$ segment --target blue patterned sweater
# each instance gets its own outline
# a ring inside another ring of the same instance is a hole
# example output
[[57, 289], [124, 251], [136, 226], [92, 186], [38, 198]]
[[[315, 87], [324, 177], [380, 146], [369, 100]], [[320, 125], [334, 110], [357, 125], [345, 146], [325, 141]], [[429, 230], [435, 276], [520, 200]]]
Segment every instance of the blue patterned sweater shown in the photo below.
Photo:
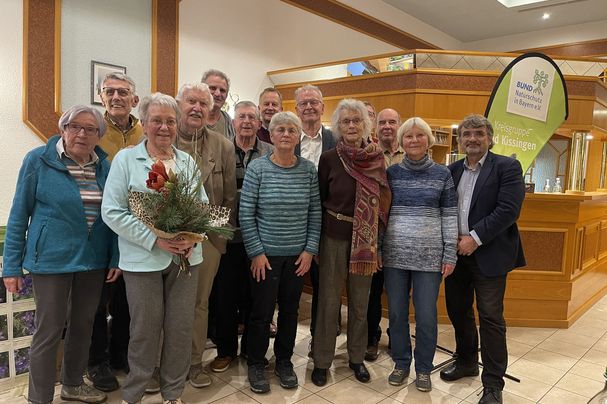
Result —
[[268, 256], [291, 256], [298, 255], [304, 250], [314, 255], [318, 254], [321, 224], [321, 210], [317, 172], [313, 163], [298, 156], [295, 166], [287, 168], [279, 167], [270, 160], [270, 154], [251, 161], [247, 168], [241, 192], [239, 217], [243, 240], [249, 259], [264, 253]]
[[434, 162], [426, 156], [421, 161], [411, 161], [405, 157], [401, 163], [388, 167], [387, 174], [392, 194], [392, 201], [388, 223], [383, 239], [382, 250], [384, 267], [420, 271], [440, 272], [443, 263], [456, 264], [456, 258], [458, 231], [458, 222], [457, 193], [449, 169]]

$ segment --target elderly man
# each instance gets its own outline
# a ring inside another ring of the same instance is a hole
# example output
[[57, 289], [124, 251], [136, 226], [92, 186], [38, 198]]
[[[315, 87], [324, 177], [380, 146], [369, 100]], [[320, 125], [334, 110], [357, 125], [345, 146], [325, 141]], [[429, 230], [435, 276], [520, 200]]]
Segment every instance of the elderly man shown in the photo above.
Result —
[[489, 152], [493, 144], [493, 129], [491, 123], [482, 115], [468, 115], [457, 128], [460, 151], [466, 154], [466, 158], [449, 165], [458, 194], [459, 234], [457, 264], [452, 275], [445, 279], [446, 304], [449, 317], [455, 329], [457, 361], [440, 372], [440, 377], [447, 381], [454, 381], [466, 376], [475, 376], [479, 374], [478, 357], [478, 337], [472, 303], [476, 301], [480, 325], [483, 394], [478, 404], [501, 403], [508, 358], [506, 340], [506, 326], [503, 315], [503, 302], [508, 271], [526, 265], [516, 221], [519, 216], [524, 197], [524, 183], [521, 165], [517, 160]]
[[403, 159], [405, 153], [403, 147], [398, 143], [397, 132], [400, 126], [401, 122], [399, 113], [393, 109], [386, 108], [388, 109], [381, 110], [377, 117], [377, 134], [380, 145], [384, 153], [384, 157], [387, 169], [390, 165], [400, 163]]
[[226, 74], [216, 69], [210, 69], [203, 74], [201, 82], [206, 84], [208, 87], [213, 99], [213, 104], [207, 118], [206, 127], [211, 130], [221, 134], [231, 140], [234, 138], [235, 134], [232, 120], [228, 114], [222, 109], [226, 101], [230, 87], [230, 81]]
[[[119, 277], [114, 283], [106, 283], [103, 288], [99, 305], [95, 317], [88, 362], [87, 373], [94, 386], [101, 391], [109, 392], [118, 389], [119, 383], [110, 368], [128, 371], [127, 350], [128, 352], [130, 318], [123, 277]], [[118, 151], [124, 148], [138, 144], [143, 139], [143, 129], [136, 117], [131, 114], [132, 109], [137, 106], [139, 99], [134, 81], [127, 75], [117, 72], [107, 73], [104, 78], [100, 92], [102, 103], [106, 110], [104, 117], [108, 129], [98, 144], [108, 153], [108, 159], [111, 161]], [[112, 318], [109, 333], [107, 319], [108, 311]]]
[[262, 91], [259, 97], [259, 110], [261, 122], [261, 125], [257, 133], [257, 136], [260, 140], [271, 144], [270, 134], [268, 129], [271, 118], [278, 112], [282, 112], [282, 97], [279, 91], [271, 86]]
[[[272, 152], [274, 146], [258, 139], [256, 135], [260, 125], [259, 109], [252, 101], [241, 101], [235, 105], [235, 115], [233, 121], [236, 134], [234, 142], [236, 165], [236, 175], [237, 195], [232, 214], [233, 222], [237, 230], [234, 238], [228, 242], [226, 253], [222, 256], [217, 275], [213, 287], [211, 307], [214, 313], [215, 327], [216, 327], [214, 340], [217, 346], [217, 356], [210, 365], [210, 369], [214, 372], [222, 372], [228, 369], [231, 363], [236, 357], [238, 349], [238, 302], [244, 302], [244, 306], [239, 308], [244, 311], [245, 324], [248, 317], [248, 305], [250, 304], [249, 273], [249, 263], [240, 231], [238, 220], [238, 209], [240, 192], [247, 167], [251, 161]], [[246, 357], [246, 342], [247, 332], [246, 327], [241, 342], [241, 355]]]
[[[295, 154], [305, 158], [313, 162], [317, 168], [322, 153], [336, 147], [336, 140], [331, 131], [323, 126], [321, 121], [324, 110], [324, 105], [321, 90], [316, 86], [307, 84], [295, 90], [296, 112], [302, 123], [302, 133], [300, 137], [300, 144], [295, 147]], [[318, 266], [314, 260], [310, 270], [310, 278], [313, 290], [310, 330], [312, 337], [314, 332], [318, 303]], [[313, 342], [311, 339], [309, 356], [311, 357], [313, 346]], [[340, 333], [339, 328], [339, 324], [337, 324], [338, 334]]]
[[[377, 271], [373, 276], [369, 297], [369, 303], [367, 312], [368, 332], [367, 350], [365, 354], [365, 360], [370, 361], [375, 361], [378, 357], [379, 353], [378, 346], [382, 331], [380, 325], [382, 310], [381, 296], [383, 292], [384, 284], [384, 276], [383, 271]], [[376, 127], [379, 144], [384, 153], [385, 164], [386, 168], [393, 164], [400, 163], [404, 156], [404, 151], [397, 141], [397, 132], [400, 126], [400, 117], [397, 111], [388, 108], [381, 111], [377, 116]], [[370, 104], [366, 103], [370, 118], [372, 111], [368, 109]]]
[[[234, 144], [222, 135], [209, 129], [205, 126], [213, 105], [213, 98], [208, 86], [203, 83], [183, 84], [176, 97], [181, 112], [176, 143], [177, 148], [188, 152], [196, 161], [200, 170], [205, 190], [211, 204], [233, 208], [236, 195], [235, 162]], [[189, 378], [191, 385], [198, 388], [211, 385], [211, 379], [202, 367], [202, 358], [206, 344], [208, 324], [208, 302], [214, 278], [217, 272], [221, 255], [226, 251], [227, 240], [213, 234], [209, 234], [209, 240], [203, 242], [203, 261], [200, 270], [195, 312], [191, 362]]]

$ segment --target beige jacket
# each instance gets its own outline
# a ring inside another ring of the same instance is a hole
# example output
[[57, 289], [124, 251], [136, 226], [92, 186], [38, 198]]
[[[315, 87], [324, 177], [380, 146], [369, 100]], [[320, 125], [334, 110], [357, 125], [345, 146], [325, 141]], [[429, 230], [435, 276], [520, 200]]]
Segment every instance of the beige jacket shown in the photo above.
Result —
[[[224, 136], [205, 127], [199, 131], [196, 135], [192, 136], [179, 131], [176, 141], [176, 147], [188, 153], [195, 159], [201, 172], [204, 187], [211, 204], [223, 206], [233, 209], [236, 195], [235, 158], [235, 151], [233, 143]], [[209, 234], [209, 240], [221, 253], [225, 253], [227, 240], [214, 234]]]

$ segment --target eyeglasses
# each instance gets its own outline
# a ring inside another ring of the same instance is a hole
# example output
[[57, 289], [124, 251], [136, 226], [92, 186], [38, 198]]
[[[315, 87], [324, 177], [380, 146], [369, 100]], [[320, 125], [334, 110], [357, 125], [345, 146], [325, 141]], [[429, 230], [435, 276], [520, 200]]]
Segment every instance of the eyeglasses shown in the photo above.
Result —
[[353, 119], [343, 119], [339, 121], [339, 123], [345, 126], [350, 126], [348, 125], [353, 124], [356, 126], [360, 125], [362, 122], [363, 121], [359, 118], [355, 118]]
[[99, 133], [99, 129], [94, 127], [85, 127], [80, 125], [76, 123], [69, 123], [65, 125], [65, 126], [70, 134], [77, 134], [84, 130], [85, 135], [91, 137], [95, 136]]
[[157, 129], [162, 127], [162, 125], [166, 125], [167, 128], [174, 128], [177, 124], [176, 120], [172, 119], [163, 120], [157, 119], [150, 119], [148, 122], [151, 126]]
[[297, 103], [297, 106], [301, 108], [305, 108], [307, 106], [316, 107], [321, 104], [321, 101], [316, 99], [312, 99], [314, 100], [307, 100], [301, 101]]
[[126, 88], [117, 88], [105, 87], [103, 88], [103, 92], [107, 97], [111, 97], [113, 96], [116, 91], [120, 97], [126, 97], [131, 93], [130, 89]]

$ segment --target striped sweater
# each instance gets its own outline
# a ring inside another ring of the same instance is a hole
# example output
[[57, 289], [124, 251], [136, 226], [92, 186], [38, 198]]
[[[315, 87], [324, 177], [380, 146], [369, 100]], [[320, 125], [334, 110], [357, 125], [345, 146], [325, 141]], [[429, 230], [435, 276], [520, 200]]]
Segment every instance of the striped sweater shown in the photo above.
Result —
[[458, 231], [457, 214], [457, 195], [449, 168], [435, 163], [427, 157], [419, 161], [411, 161], [405, 157], [401, 163], [388, 168], [387, 175], [392, 194], [392, 203], [387, 227], [382, 246], [384, 267], [420, 271], [440, 272], [443, 263], [456, 264], [456, 258]]
[[318, 254], [321, 223], [321, 210], [317, 172], [313, 163], [301, 157], [297, 157], [297, 162], [293, 167], [285, 168], [279, 167], [270, 160], [270, 154], [251, 161], [247, 168], [241, 192], [239, 218], [244, 243], [249, 259], [264, 253], [268, 256], [291, 256], [298, 255], [304, 250], [314, 255]]

